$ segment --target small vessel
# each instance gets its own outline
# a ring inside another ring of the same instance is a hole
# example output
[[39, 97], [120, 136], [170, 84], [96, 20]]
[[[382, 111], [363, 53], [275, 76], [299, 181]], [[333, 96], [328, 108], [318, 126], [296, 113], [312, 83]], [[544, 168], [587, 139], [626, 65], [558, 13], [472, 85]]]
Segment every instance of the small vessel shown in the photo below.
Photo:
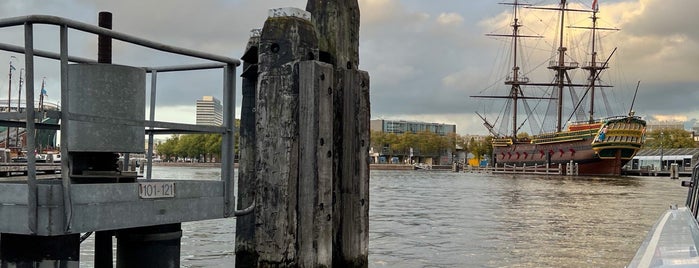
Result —
[[431, 166], [427, 164], [421, 163], [417, 163], [413, 164], [413, 170], [430, 170], [431, 168]]
[[[498, 118], [500, 125], [499, 130], [481, 114], [477, 113], [490, 133], [494, 136], [492, 143], [493, 151], [492, 160], [495, 165], [504, 165], [508, 167], [535, 166], [559, 166], [573, 163], [577, 165], [577, 175], [620, 175], [622, 166], [632, 159], [645, 141], [646, 122], [629, 109], [627, 114], [598, 117], [596, 111], [601, 109], [595, 107], [596, 99], [602, 97], [608, 112], [611, 109], [604, 90], [611, 87], [600, 79], [600, 75], [609, 67], [608, 63], [616, 49], [603, 61], [599, 59], [598, 51], [599, 31], [619, 29], [603, 28], [598, 25], [598, 6], [596, 0], [592, 4], [592, 8], [570, 8], [567, 0], [560, 0], [557, 6], [536, 7], [516, 0], [511, 3], [502, 3], [513, 7], [512, 33], [503, 34], [488, 34], [488, 36], [503, 37], [510, 40], [511, 68], [504, 79], [504, 84], [510, 88], [507, 93], [499, 95], [477, 95], [471, 97], [482, 98], [504, 99], [508, 102]], [[529, 35], [519, 32], [523, 25], [519, 17], [522, 9], [557, 12], [557, 33], [554, 42], [543, 42], [556, 45], [548, 64], [542, 64], [553, 73], [553, 79], [548, 82], [533, 82], [525, 75], [532, 72], [522, 70], [519, 59], [524, 52], [521, 43], [522, 39], [545, 38], [540, 35]], [[565, 44], [567, 30], [581, 30], [590, 31], [591, 41], [588, 46], [584, 44]], [[591, 26], [566, 26], [568, 13], [590, 14]], [[590, 55], [582, 66], [569, 54], [567, 45], [586, 48], [586, 52], [579, 55]], [[583, 81], [575, 81], [573, 73], [581, 68], [584, 75]], [[525, 123], [529, 123], [533, 135], [523, 133], [519, 130]], [[544, 108], [539, 108], [543, 102], [548, 102], [546, 113], [538, 114]], [[573, 103], [568, 108], [571, 114], [564, 114], [564, 104]], [[539, 101], [534, 107], [528, 101]], [[537, 91], [527, 89], [539, 87]]]
[[683, 181], [682, 185], [690, 188], [689, 189], [685, 207], [672, 206], [665, 212], [661, 216], [655, 224], [650, 230], [633, 258], [627, 267], [699, 267], [699, 256], [697, 248], [699, 244], [699, 225], [697, 222], [697, 216], [699, 213], [699, 165], [694, 167], [691, 181]]

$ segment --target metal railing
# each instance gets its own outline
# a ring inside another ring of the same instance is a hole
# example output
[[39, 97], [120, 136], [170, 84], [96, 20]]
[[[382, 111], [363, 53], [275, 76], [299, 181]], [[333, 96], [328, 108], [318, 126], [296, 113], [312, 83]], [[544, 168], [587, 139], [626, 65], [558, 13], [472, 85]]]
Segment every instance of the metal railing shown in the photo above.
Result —
[[[0, 50], [25, 54], [26, 84], [25, 99], [26, 103], [25, 118], [26, 133], [30, 137], [35, 135], [37, 126], [34, 105], [34, 58], [39, 57], [60, 60], [61, 102], [62, 107], [69, 107], [67, 72], [69, 62], [80, 63], [96, 63], [96, 60], [68, 55], [68, 29], [109, 37], [123, 42], [164, 52], [211, 61], [211, 63], [157, 67], [142, 67], [151, 74], [150, 111], [150, 119], [137, 122], [145, 124], [148, 137], [148, 170], [146, 179], [151, 179], [151, 172], [154, 134], [183, 133], [222, 133], [221, 178], [224, 185], [224, 216], [228, 217], [240, 214], [251, 208], [235, 212], [233, 189], [233, 167], [235, 134], [235, 85], [236, 67], [240, 64], [240, 60], [208, 53], [172, 46], [89, 24], [60, 17], [44, 15], [25, 16], [0, 19], [0, 28], [24, 26], [24, 47], [0, 43]], [[222, 127], [193, 125], [163, 122], [154, 121], [155, 109], [157, 73], [167, 72], [223, 68], [223, 96], [224, 122]], [[71, 182], [69, 169], [68, 148], [67, 138], [70, 130], [61, 126], [61, 153], [64, 158], [61, 173], [66, 231], [70, 229], [72, 209], [71, 196]], [[37, 196], [38, 190], [36, 174], [36, 162], [35, 155], [30, 153], [27, 157], [28, 213], [28, 226], [32, 233], [37, 233]], [[54, 25], [60, 27], [59, 44], [59, 53], [34, 49], [34, 24]], [[69, 120], [84, 121], [105, 120], [109, 123], [109, 118], [97, 118], [93, 116], [73, 115], [67, 112], [61, 112], [60, 118], [62, 123]], [[34, 139], [27, 139], [27, 152], [33, 152], [37, 148]], [[56, 129], [56, 127], [38, 125], [42, 128]], [[122, 123], [135, 125], [135, 121]]]

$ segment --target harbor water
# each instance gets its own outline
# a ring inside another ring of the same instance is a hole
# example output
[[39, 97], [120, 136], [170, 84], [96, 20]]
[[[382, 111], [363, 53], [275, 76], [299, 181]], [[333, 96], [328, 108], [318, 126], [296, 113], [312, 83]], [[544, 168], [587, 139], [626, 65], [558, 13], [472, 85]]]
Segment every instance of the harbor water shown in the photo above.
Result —
[[[680, 181], [656, 177], [628, 177], [608, 178], [586, 177], [548, 177], [459, 173], [436, 171], [371, 171], [369, 267], [624, 267], [632, 258], [650, 228], [661, 214], [672, 204], [683, 204], [688, 190], [680, 186]], [[235, 219], [183, 223], [181, 262], [182, 267], [232, 267], [234, 262]], [[153, 167], [154, 178], [171, 179], [218, 179], [220, 172], [218, 168], [176, 167]], [[92, 253], [93, 241], [90, 237], [81, 248], [81, 267], [92, 267]]]

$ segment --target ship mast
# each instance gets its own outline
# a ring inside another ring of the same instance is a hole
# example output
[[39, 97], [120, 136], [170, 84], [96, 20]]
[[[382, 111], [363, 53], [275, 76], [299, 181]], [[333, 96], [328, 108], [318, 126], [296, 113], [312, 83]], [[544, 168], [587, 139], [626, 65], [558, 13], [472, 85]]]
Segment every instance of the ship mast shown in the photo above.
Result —
[[566, 0], [561, 0], [559, 9], [560, 13], [559, 37], [558, 60], [556, 64], [552, 64], [547, 68], [556, 71], [556, 75], [557, 99], [557, 117], [556, 132], [562, 131], [562, 121], [563, 115], [562, 111], [563, 103], [563, 90], [566, 85], [565, 80], [568, 76], [568, 70], [576, 69], [578, 64], [575, 62], [565, 63], [565, 54], [568, 48], [564, 46], [564, 34], [565, 18], [567, 2]]
[[543, 99], [541, 98], [524, 96], [521, 89], [521, 85], [527, 84], [530, 80], [526, 77], [520, 76], [519, 72], [520, 68], [517, 60], [518, 56], [519, 40], [521, 38], [540, 38], [543, 36], [521, 35], [518, 30], [523, 26], [519, 21], [519, 6], [530, 6], [530, 4], [523, 4], [516, 0], [511, 3], [499, 3], [503, 5], [509, 5], [513, 7], [513, 23], [511, 24], [512, 30], [512, 34], [486, 34], [486, 36], [503, 37], [512, 38], [513, 62], [512, 73], [506, 79], [505, 84], [511, 86], [509, 94], [505, 96], [470, 96], [477, 98], [503, 98], [512, 99], [512, 138], [516, 140], [518, 125], [517, 119], [518, 109], [518, 101], [526, 99]]
[[597, 68], [596, 61], [597, 53], [595, 44], [596, 42], [597, 14], [597, 9], [593, 6], [593, 11], [592, 20], [593, 24], [592, 29], [591, 52], [591, 58], [590, 65], [588, 69], [590, 73], [590, 107], [589, 112], [590, 116], [589, 119], [589, 123], [594, 122], [594, 112], [595, 88]]
[[595, 89], [598, 87], [605, 87], [602, 85], [596, 85], [597, 81], [598, 73], [605, 69], [609, 67], [603, 62], [597, 62], [597, 49], [596, 45], [597, 37], [597, 32], [600, 30], [610, 30], [617, 31], [620, 29], [614, 28], [602, 28], [597, 26], [597, 21], [599, 18], [597, 14], [599, 10], [597, 5], [597, 1], [594, 1], [592, 9], [592, 27], [579, 27], [571, 26], [571, 28], [586, 29], [592, 31], [591, 50], [591, 59], [589, 65], [584, 66], [581, 68], [589, 71], [588, 82], [589, 80], [590, 100], [589, 123], [595, 122], [594, 121]]
[[[539, 7], [530, 7], [531, 9], [552, 10], [559, 12], [560, 16], [559, 26], [560, 30], [558, 34], [559, 42], [557, 51], [558, 55], [557, 61], [551, 62], [548, 68], [556, 72], [556, 80], [553, 84], [557, 89], [557, 118], [556, 131], [558, 132], [562, 131], [563, 123], [563, 116], [562, 112], [563, 102], [563, 89], [567, 86], [571, 87], [586, 86], [572, 83], [567, 71], [579, 68], [577, 62], [565, 62], [565, 54], [568, 48], [564, 46], [564, 41], [565, 34], [564, 30], [565, 24], [565, 16], [566, 12], [595, 12], [584, 9], [572, 9], [567, 7], [567, 0], [560, 0], [559, 7], [557, 8]], [[597, 70], [604, 69], [596, 63], [592, 67], [597, 69], [592, 72], [594, 77]], [[595, 53], [593, 50], [593, 55], [597, 55]], [[545, 84], [536, 84], [539, 85], [547, 85]], [[592, 17], [596, 17], [594, 13]], [[572, 27], [575, 28], [582, 28], [580, 27]]]
[[513, 51], [513, 58], [512, 79], [505, 82], [507, 84], [511, 84], [510, 95], [513, 101], [512, 120], [512, 137], [515, 138], [517, 137], [517, 126], [518, 100], [520, 89], [519, 71], [519, 67], [517, 62], [518, 50], [519, 28], [523, 25], [519, 24], [518, 13], [518, 6], [520, 5], [517, 0], [513, 4], [513, 11], [514, 17], [512, 25]]

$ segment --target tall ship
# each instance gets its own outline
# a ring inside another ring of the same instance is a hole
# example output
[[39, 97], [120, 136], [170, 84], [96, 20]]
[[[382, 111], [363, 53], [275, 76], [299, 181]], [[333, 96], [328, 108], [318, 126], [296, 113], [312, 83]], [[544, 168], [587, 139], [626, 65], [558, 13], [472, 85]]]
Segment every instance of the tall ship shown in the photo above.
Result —
[[[634, 157], [645, 141], [646, 122], [640, 116], [635, 116], [632, 109], [635, 98], [635, 92], [629, 108], [619, 115], [614, 115], [611, 108], [622, 109], [620, 102], [609, 103], [605, 90], [611, 88], [600, 76], [610, 67], [608, 63], [616, 49], [603, 59], [598, 53], [600, 42], [600, 32], [619, 30], [612, 28], [605, 28], [598, 25], [598, 4], [596, 0], [588, 7], [569, 7], [568, 1], [562, 0], [556, 5], [536, 7], [516, 0], [510, 3], [501, 3], [512, 7], [511, 33], [487, 35], [507, 38], [509, 55], [508, 70], [504, 80], [509, 92], [499, 95], [477, 95], [472, 97], [480, 98], [503, 99], [507, 103], [495, 123], [500, 123], [499, 129], [484, 116], [477, 113], [493, 136], [492, 143], [493, 150], [492, 161], [495, 165], [508, 167], [539, 166], [556, 167], [575, 166], [579, 175], [620, 175], [622, 166]], [[552, 24], [556, 24], [555, 40], [541, 43], [552, 44], [551, 57], [543, 64], [554, 77], [547, 82], [531, 82], [527, 76], [533, 71], [524, 69], [519, 65], [525, 61], [519, 59], [527, 52], [522, 45], [523, 40], [544, 39], [541, 35], [520, 33], [523, 26], [520, 18], [522, 12], [552, 13], [557, 15]], [[575, 26], [567, 25], [570, 13], [586, 15], [587, 26]], [[586, 31], [591, 40], [573, 44], [567, 40], [582, 40], [568, 36], [570, 31]], [[607, 112], [607, 116], [598, 116], [603, 109], [594, 106], [603, 99], [602, 103]], [[584, 48], [584, 52], [576, 54], [569, 51], [567, 45], [577, 49]], [[531, 134], [520, 131], [526, 122], [532, 130]], [[579, 64], [573, 55], [583, 55], [584, 64]], [[543, 110], [546, 105], [543, 117], [536, 112]]]

